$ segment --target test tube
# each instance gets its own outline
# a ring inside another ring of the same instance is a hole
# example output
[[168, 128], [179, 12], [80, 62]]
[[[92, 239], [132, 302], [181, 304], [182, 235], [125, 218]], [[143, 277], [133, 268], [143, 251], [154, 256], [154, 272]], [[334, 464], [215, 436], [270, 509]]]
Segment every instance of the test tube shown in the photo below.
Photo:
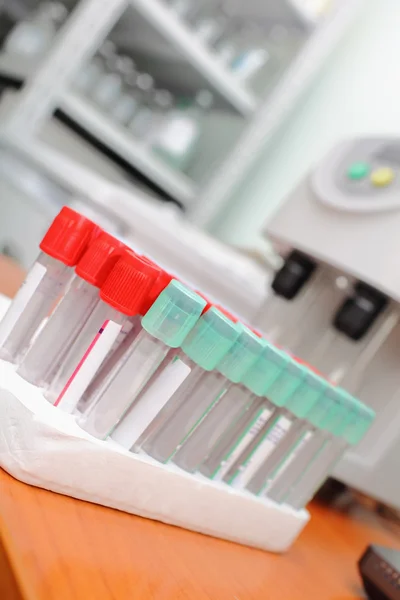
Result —
[[289, 468], [285, 470], [282, 476], [277, 476], [266, 492], [267, 496], [276, 502], [283, 502], [285, 498], [299, 479], [302, 473], [304, 473], [326, 445], [330, 445], [331, 441], [342, 434], [343, 428], [346, 424], [354, 406], [348, 400], [347, 395], [343, 393], [337, 388], [329, 387], [310, 419], [318, 431], [303, 446], [296, 456]]
[[40, 244], [41, 252], [28, 273], [25, 280], [0, 324], [0, 358], [14, 363], [26, 353], [34, 336], [43, 322], [49, 315], [63, 295], [73, 275], [73, 269], [85, 251], [96, 228], [95, 224], [83, 216], [68, 207], [63, 207], [50, 226]]
[[[298, 419], [281, 442], [263, 463], [248, 484], [246, 488], [254, 494], [264, 495], [276, 478], [281, 476], [290, 466], [303, 447], [317, 431], [317, 426], [314, 422], [313, 417], [317, 407], [329, 386], [328, 382], [304, 367], [305, 378], [286, 403], [286, 409], [292, 413]], [[319, 409], [317, 414], [321, 413]]]
[[[134, 446], [134, 450], [142, 449], [148, 454], [160, 462], [166, 462], [171, 459], [190, 433], [196, 429], [214, 405], [226, 382], [226, 377], [216, 370], [217, 365], [229, 351], [238, 338], [240, 330], [237, 324], [215, 307], [212, 307], [203, 314], [182, 344], [180, 358], [190, 369], [190, 374], [182, 385], [178, 388]], [[118, 441], [116, 436], [112, 436], [114, 440]], [[149, 393], [155, 392], [150, 389]]]
[[[130, 328], [124, 327], [120, 334], [120, 339], [117, 340], [115, 349], [111, 351], [104, 361], [93, 379], [82, 396], [78, 404], [76, 411], [82, 414], [88, 412], [113, 379], [117, 374], [125, 355], [129, 350], [134, 341], [142, 330], [141, 323], [142, 316], [147, 312], [161, 293], [172, 280], [172, 276], [166, 272], [160, 269], [157, 279], [145, 299], [141, 309], [140, 314], [136, 315], [131, 319]], [[123, 335], [121, 340], [121, 334]]]
[[239, 416], [224, 433], [215, 445], [204, 458], [199, 470], [202, 474], [214, 480], [223, 480], [237, 460], [246, 450], [260, 431], [276, 411], [276, 407], [264, 395], [265, 389], [278, 379], [290, 359], [276, 348], [267, 343], [255, 363], [246, 371], [239, 384], [231, 387], [225, 396], [224, 400], [233, 404], [239, 404], [243, 410]]
[[100, 302], [99, 289], [102, 285], [120, 257], [124, 244], [103, 231], [99, 236], [89, 247], [78, 263], [70, 286], [47, 323], [33, 342], [29, 350], [21, 362], [17, 371], [23, 378], [40, 387], [45, 387], [50, 384], [51, 378], [70, 348], [85, 323], [96, 306]]
[[263, 392], [268, 399], [278, 410], [273, 414], [273, 418], [264, 425], [254, 438], [250, 444], [227, 473], [224, 480], [236, 489], [242, 489], [246, 487], [258, 470], [282, 441], [296, 421], [296, 417], [286, 409], [286, 403], [301, 384], [305, 376], [304, 368], [291, 359], [289, 359], [286, 366], [276, 380]]
[[46, 398], [52, 403], [66, 412], [73, 412], [81, 397], [110, 351], [115, 347], [115, 343], [126, 323], [130, 323], [133, 316], [139, 314], [144, 300], [155, 281], [159, 273], [158, 269], [129, 252], [125, 252], [115, 265], [100, 290], [100, 301], [93, 311], [78, 337], [73, 344], [45, 394]]
[[[181, 360], [175, 349], [179, 347], [199, 318], [206, 303], [202, 298], [178, 281], [172, 280], [142, 319], [142, 330], [123, 357], [110, 382], [91, 402], [90, 408], [78, 421], [81, 427], [96, 437], [104, 439], [111, 434], [131, 405], [134, 412], [130, 412], [133, 431], [129, 425], [128, 434], [137, 437], [141, 434], [174, 392], [185, 380], [190, 373], [190, 367]], [[142, 398], [141, 392], [152, 375], [163, 365], [172, 361], [170, 369], [166, 369], [166, 376], [159, 379], [159, 387], [151, 399]]]
[[341, 429], [334, 438], [326, 442], [314, 460], [306, 471], [302, 473], [297, 485], [294, 485], [285, 498], [285, 503], [296, 509], [303, 508], [312, 497], [326, 478], [332, 471], [339, 460], [340, 460], [347, 448], [357, 445], [364, 437], [374, 422], [375, 414], [373, 410], [352, 398], [353, 405], [350, 410], [349, 418], [343, 424]]
[[198, 390], [204, 396], [204, 403], [207, 407], [198, 427], [194, 428], [182, 443], [180, 448], [176, 451], [173, 462], [188, 472], [194, 472], [205, 458], [243, 411], [248, 400], [248, 391], [243, 395], [239, 395], [238, 402], [232, 399], [231, 389], [240, 383], [241, 379], [256, 361], [265, 346], [266, 342], [243, 325], [239, 323], [240, 335], [229, 351], [216, 367], [216, 371], [222, 375], [221, 384], [216, 394], [212, 393], [207, 398], [205, 386]]

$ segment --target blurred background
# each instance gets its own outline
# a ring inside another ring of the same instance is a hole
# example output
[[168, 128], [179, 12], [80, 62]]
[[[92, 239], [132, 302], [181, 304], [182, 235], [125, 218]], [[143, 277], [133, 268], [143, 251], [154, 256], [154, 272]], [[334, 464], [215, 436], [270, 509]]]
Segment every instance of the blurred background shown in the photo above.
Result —
[[[400, 449], [398, 402], [400, 386], [398, 370], [400, 278], [396, 278], [397, 226], [387, 212], [383, 221], [378, 207], [397, 207], [400, 148], [395, 136], [400, 129], [398, 61], [400, 57], [400, 4], [395, 0], [72, 0], [45, 2], [35, 0], [2, 0], [0, 8], [0, 252], [25, 270], [35, 258], [39, 241], [62, 205], [68, 204], [81, 211], [261, 329], [276, 342], [316, 365], [322, 372], [378, 410], [379, 417], [363, 446], [338, 465], [337, 479], [400, 509], [400, 488], [395, 457]], [[354, 144], [325, 163], [323, 157], [349, 140]], [[303, 290], [312, 275], [312, 286]]]

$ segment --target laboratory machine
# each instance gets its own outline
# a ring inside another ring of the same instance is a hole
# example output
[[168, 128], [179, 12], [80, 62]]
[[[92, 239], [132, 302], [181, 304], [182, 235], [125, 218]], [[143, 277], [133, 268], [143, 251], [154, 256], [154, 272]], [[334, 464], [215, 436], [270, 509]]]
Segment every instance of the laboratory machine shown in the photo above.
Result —
[[400, 481], [398, 475], [398, 457], [400, 453], [400, 368], [400, 334], [399, 313], [400, 291], [400, 141], [396, 139], [365, 138], [346, 141], [334, 148], [300, 183], [265, 226], [265, 232], [283, 259], [283, 265], [272, 280], [271, 293], [259, 314], [258, 325], [271, 340], [306, 360], [331, 380], [356, 395], [377, 412], [377, 419], [363, 442], [340, 462], [335, 471], [337, 479], [390, 505], [400, 508]]

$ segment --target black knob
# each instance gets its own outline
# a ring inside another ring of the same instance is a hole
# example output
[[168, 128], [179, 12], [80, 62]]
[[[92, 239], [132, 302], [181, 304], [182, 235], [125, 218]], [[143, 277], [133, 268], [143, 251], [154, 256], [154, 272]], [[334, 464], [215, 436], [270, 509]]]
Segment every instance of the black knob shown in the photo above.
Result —
[[344, 301], [335, 316], [333, 324], [335, 328], [355, 341], [359, 340], [366, 334], [377, 318], [386, 307], [388, 303], [388, 299], [384, 294], [364, 283], [358, 283], [354, 288], [354, 292], [352, 296]]
[[284, 265], [276, 274], [272, 284], [273, 291], [278, 295], [290, 300], [296, 296], [313, 274], [316, 268], [316, 263], [299, 251], [293, 250], [285, 261]]

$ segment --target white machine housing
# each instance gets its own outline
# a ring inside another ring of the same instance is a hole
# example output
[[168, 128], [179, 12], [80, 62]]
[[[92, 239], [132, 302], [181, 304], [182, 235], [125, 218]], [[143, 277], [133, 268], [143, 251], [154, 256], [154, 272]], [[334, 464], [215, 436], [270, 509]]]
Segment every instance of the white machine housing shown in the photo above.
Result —
[[[335, 476], [347, 484], [400, 509], [400, 479], [398, 475], [398, 459], [400, 453], [400, 327], [397, 313], [400, 300], [400, 139], [375, 139], [350, 140], [333, 149], [321, 162], [298, 186], [266, 225], [265, 232], [282, 256], [294, 249], [299, 250], [315, 261], [320, 269], [335, 273], [335, 277], [347, 278], [352, 284], [355, 280], [368, 284], [389, 297], [389, 303], [384, 313], [392, 313], [391, 325], [387, 329], [388, 319], [378, 319], [367, 342], [375, 346], [368, 355], [368, 344], [361, 347], [365, 361], [360, 360], [361, 352], [348, 355], [354, 357], [354, 363], [349, 359], [349, 376], [355, 364], [364, 366], [357, 388], [357, 395], [377, 412], [376, 422], [366, 438], [354, 452], [349, 452], [336, 468]], [[313, 340], [318, 343], [331, 327], [337, 309], [324, 300], [328, 312], [318, 331], [313, 331]], [[336, 332], [331, 334], [328, 351], [333, 362], [346, 343], [345, 336]], [[364, 177], [350, 179], [348, 169], [354, 164], [363, 164], [367, 169]], [[390, 169], [391, 180], [373, 183], [373, 174], [379, 169]], [[357, 348], [357, 342], [348, 340], [349, 348]], [[295, 350], [302, 358], [302, 344]], [[296, 308], [296, 298], [293, 302], [293, 312]], [[341, 383], [346, 388], [347, 377]], [[348, 290], [337, 305], [339, 307]]]

